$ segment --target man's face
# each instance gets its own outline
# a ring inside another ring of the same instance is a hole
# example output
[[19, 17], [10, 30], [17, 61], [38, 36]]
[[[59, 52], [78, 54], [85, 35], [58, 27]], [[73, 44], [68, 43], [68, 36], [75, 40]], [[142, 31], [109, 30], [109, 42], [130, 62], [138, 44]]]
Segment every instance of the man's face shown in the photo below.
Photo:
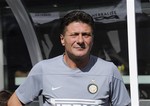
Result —
[[88, 24], [80, 22], [73, 22], [71, 23], [67, 26], [65, 30], [64, 35], [61, 35], [61, 42], [64, 47], [65, 45], [65, 51], [66, 55], [70, 56], [68, 57], [72, 56], [76, 58], [84, 58], [89, 56], [90, 51], [93, 44], [93, 39], [92, 30], [90, 26]]

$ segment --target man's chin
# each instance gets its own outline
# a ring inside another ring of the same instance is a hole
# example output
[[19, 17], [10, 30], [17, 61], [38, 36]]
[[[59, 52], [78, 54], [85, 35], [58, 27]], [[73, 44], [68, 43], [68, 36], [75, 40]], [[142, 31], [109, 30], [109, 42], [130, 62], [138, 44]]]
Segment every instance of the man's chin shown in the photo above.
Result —
[[73, 59], [78, 60], [82, 60], [88, 58], [90, 56], [86, 53], [82, 53], [84, 52], [80, 53], [79, 52], [77, 53], [68, 53], [68, 56]]
[[87, 55], [83, 54], [85, 55], [81, 54], [83, 55], [79, 54], [81, 55], [77, 54], [79, 55], [74, 55], [74, 58], [81, 60], [88, 57], [88, 55]]

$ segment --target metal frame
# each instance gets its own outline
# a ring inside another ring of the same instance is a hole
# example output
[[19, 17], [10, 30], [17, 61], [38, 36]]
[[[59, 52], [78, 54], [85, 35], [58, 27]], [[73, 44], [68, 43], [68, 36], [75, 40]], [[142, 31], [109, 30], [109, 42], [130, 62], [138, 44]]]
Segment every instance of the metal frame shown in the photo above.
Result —
[[[3, 69], [4, 71], [3, 66], [4, 63], [3, 62], [4, 59], [3, 58], [3, 48], [2, 35], [2, 23], [1, 22], [2, 20], [0, 16], [0, 90], [4, 89], [4, 73]], [[0, 13], [1, 15], [1, 11], [0, 9]]]
[[32, 65], [36, 64], [37, 62], [43, 59], [40, 48], [36, 35], [35, 31], [31, 22], [30, 18], [23, 5], [21, 1], [22, 0], [6, 0], [11, 9], [14, 14], [14, 16], [15, 16], [18, 23], [20, 27], [26, 43], [27, 45], [27, 46], [29, 53], [31, 59]]
[[134, 106], [139, 106], [139, 100], [138, 85], [138, 81], [137, 66], [137, 55], [136, 50], [137, 52], [136, 47], [136, 29], [135, 25], [136, 27], [135, 22], [135, 0], [127, 0], [127, 20], [128, 36], [128, 41], [129, 57], [129, 68], [130, 72], [129, 70], [130, 74], [130, 84], [131, 100], [131, 105]]
[[[25, 42], [26, 42], [30, 57], [32, 65], [33, 65], [42, 60], [43, 60], [43, 59], [40, 48], [36, 35], [35, 31], [31, 22], [30, 18], [23, 5], [21, 1], [19, 0], [6, 0], [6, 1], [10, 7], [15, 16], [18, 23], [20, 27], [25, 40]], [[39, 96], [39, 106], [43, 106], [43, 101], [42, 96]]]

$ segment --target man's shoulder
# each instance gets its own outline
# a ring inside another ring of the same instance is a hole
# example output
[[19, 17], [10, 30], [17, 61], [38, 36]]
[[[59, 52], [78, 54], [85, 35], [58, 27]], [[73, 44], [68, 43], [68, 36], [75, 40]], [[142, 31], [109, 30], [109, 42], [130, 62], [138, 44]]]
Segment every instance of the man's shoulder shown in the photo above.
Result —
[[114, 76], [118, 75], [118, 70], [116, 66], [113, 62], [105, 60], [101, 58], [94, 56], [92, 56], [93, 60], [95, 60], [96, 61], [94, 66], [93, 69], [97, 71], [95, 73], [99, 74], [99, 75]]
[[63, 55], [58, 55], [60, 56], [52, 57], [54, 58], [45, 59], [39, 62], [39, 64], [44, 64], [55, 63], [61, 61], [63, 57]]
[[40, 74], [44, 72], [44, 73], [47, 72], [51, 72], [49, 71], [53, 69], [57, 67], [59, 67], [57, 66], [61, 64], [61, 61], [63, 57], [63, 55], [61, 55], [53, 58], [43, 60], [34, 65], [31, 71], [32, 71], [32, 74], [36, 74], [35, 73], [37, 74], [35, 75]]
[[109, 66], [113, 65], [113, 62], [105, 60], [99, 57], [92, 55], [91, 54], [92, 60], [93, 60], [97, 62], [97, 64], [106, 65], [111, 65]]

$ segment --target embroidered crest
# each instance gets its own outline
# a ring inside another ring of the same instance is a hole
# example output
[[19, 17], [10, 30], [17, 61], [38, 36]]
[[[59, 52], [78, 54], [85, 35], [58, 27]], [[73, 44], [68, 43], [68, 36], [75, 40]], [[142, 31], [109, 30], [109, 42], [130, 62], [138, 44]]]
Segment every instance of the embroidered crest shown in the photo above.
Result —
[[88, 90], [91, 94], [95, 94], [98, 90], [98, 86], [94, 83], [96, 82], [92, 80], [92, 83], [88, 85]]

